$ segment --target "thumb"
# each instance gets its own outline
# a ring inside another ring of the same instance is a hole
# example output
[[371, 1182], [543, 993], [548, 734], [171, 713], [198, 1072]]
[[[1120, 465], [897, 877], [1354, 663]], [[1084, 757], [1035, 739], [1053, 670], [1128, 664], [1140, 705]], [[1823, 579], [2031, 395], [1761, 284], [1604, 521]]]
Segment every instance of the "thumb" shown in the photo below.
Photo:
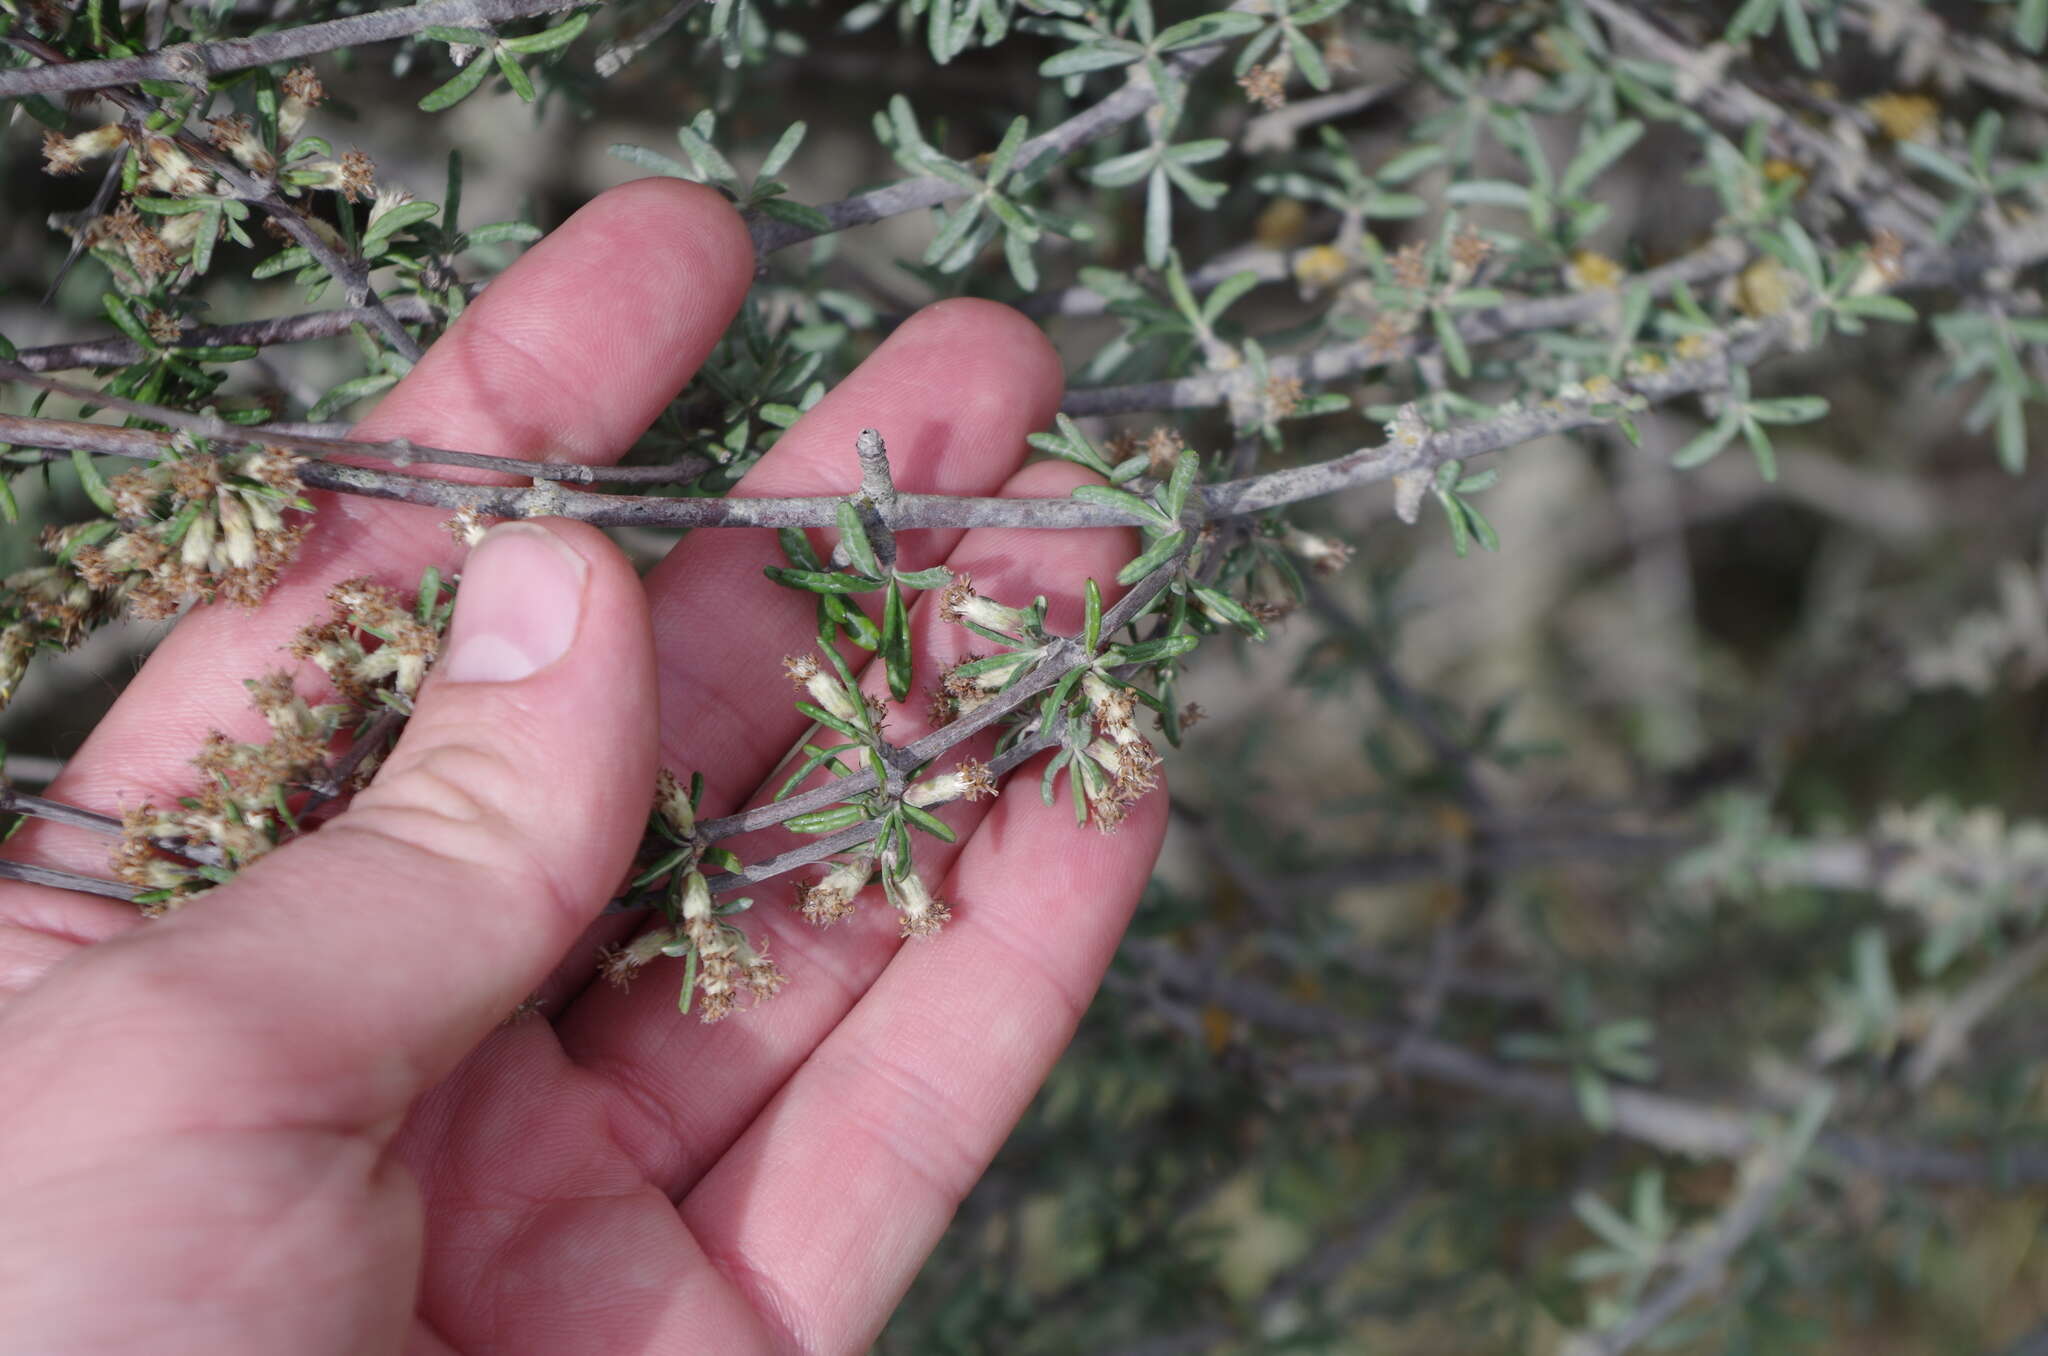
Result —
[[487, 534], [466, 561], [444, 654], [420, 692], [415, 713], [375, 782], [326, 827], [273, 853], [188, 909], [97, 950], [126, 974], [113, 991], [190, 1022], [203, 1042], [230, 1041], [239, 1113], [261, 1121], [267, 1083], [285, 1115], [367, 1126], [393, 1120], [536, 987], [605, 902], [628, 867], [645, 824], [656, 759], [654, 662], [645, 595], [629, 563], [597, 530], [558, 521], [505, 523]]

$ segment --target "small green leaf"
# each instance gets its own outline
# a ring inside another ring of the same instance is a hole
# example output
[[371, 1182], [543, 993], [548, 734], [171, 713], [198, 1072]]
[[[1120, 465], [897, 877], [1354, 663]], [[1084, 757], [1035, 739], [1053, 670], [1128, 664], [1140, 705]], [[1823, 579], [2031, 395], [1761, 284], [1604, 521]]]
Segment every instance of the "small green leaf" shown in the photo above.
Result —
[[72, 452], [72, 462], [85, 493], [94, 506], [107, 515], [112, 516], [118, 512], [111, 494], [93, 462], [90, 454], [84, 450], [74, 448]]
[[758, 178], [767, 179], [776, 177], [799, 148], [807, 133], [807, 123], [799, 119], [790, 125], [779, 138], [762, 163]]
[[740, 180], [734, 167], [709, 141], [690, 126], [685, 125], [677, 128], [677, 139], [682, 148], [702, 175], [710, 181], [737, 193], [740, 189]]
[[423, 111], [436, 112], [444, 110], [462, 101], [479, 87], [491, 67], [480, 55], [474, 57], [451, 78], [419, 101], [418, 107]]
[[1774, 482], [1777, 478], [1777, 468], [1773, 446], [1762, 424], [1753, 418], [1744, 417], [1741, 424], [1742, 432], [1750, 446], [1763, 479], [1768, 482]]
[[442, 25], [431, 25], [421, 30], [421, 36], [429, 40], [454, 45], [481, 47], [490, 46], [494, 40], [491, 34], [477, 28]]
[[1469, 352], [1455, 320], [1444, 306], [1432, 306], [1430, 312], [1433, 329], [1440, 345], [1454, 372], [1461, 378], [1471, 376], [1471, 362]]
[[1734, 437], [1739, 427], [1738, 416], [1724, 416], [1719, 421], [1690, 440], [1673, 455], [1671, 463], [1676, 468], [1691, 468], [1702, 464], [1719, 454]]
[[607, 148], [607, 153], [618, 159], [658, 174], [696, 182], [700, 176], [672, 158], [640, 146], [623, 143], [614, 143]]
[[1157, 506], [1128, 491], [1097, 485], [1082, 485], [1070, 492], [1073, 498], [1117, 510], [1130, 516], [1136, 521], [1155, 525], [1161, 528], [1172, 528], [1176, 521], [1161, 511]]
[[1182, 531], [1162, 536], [1139, 555], [1120, 569], [1116, 577], [1119, 583], [1129, 585], [1137, 582], [1161, 567], [1174, 557], [1186, 541], [1187, 533]]
[[957, 834], [952, 828], [924, 809], [906, 803], [901, 804], [901, 809], [909, 822], [925, 832], [949, 844], [957, 841]]
[[880, 579], [885, 573], [875, 554], [858, 511], [851, 502], [841, 501], [837, 507], [837, 518], [840, 535], [840, 545], [855, 568], [865, 575]]
[[1631, 148], [1644, 132], [1644, 123], [1627, 119], [1588, 139], [1581, 147], [1559, 180], [1558, 192], [1561, 197], [1578, 197], [1581, 191]]
[[816, 593], [850, 593], [871, 591], [883, 587], [882, 578], [818, 570], [806, 570], [769, 566], [764, 568], [764, 573], [775, 582]]
[[1029, 119], [1019, 114], [1011, 123], [989, 162], [987, 179], [991, 185], [999, 183], [1007, 174], [1028, 134]]
[[1163, 166], [1154, 166], [1148, 178], [1143, 232], [1144, 258], [1147, 265], [1155, 269], [1164, 267], [1170, 251], [1171, 239], [1171, 202], [1168, 176]]
[[899, 702], [906, 700], [910, 694], [913, 675], [910, 629], [900, 587], [896, 579], [890, 578], [885, 598], [881, 653], [885, 664], [887, 680], [892, 696]]
[[1127, 646], [1112, 647], [1104, 653], [1104, 661], [1111, 666], [1154, 663], [1178, 657], [1195, 649], [1201, 643], [1198, 636], [1182, 634]]
[[1168, 482], [1162, 491], [1163, 509], [1173, 521], [1178, 522], [1184, 510], [1191, 490], [1199, 474], [1200, 458], [1194, 451], [1185, 449], [1180, 453]]
[[536, 96], [536, 91], [530, 79], [514, 55], [502, 45], [493, 48], [492, 53], [495, 63], [515, 93], [525, 102], [532, 102]]
[[587, 11], [573, 16], [562, 23], [537, 33], [501, 40], [499, 46], [522, 55], [533, 55], [557, 49], [574, 41], [587, 27], [590, 15]]
[[116, 293], [108, 292], [102, 295], [102, 307], [111, 320], [121, 332], [148, 352], [154, 351], [156, 347], [155, 341], [133, 312], [128, 302]]
[[1261, 28], [1264, 22], [1259, 16], [1238, 11], [1220, 11], [1172, 25], [1158, 35], [1152, 46], [1156, 51], [1167, 52], [1247, 36]]
[[370, 225], [363, 238], [363, 243], [366, 249], [407, 228], [432, 218], [439, 209], [435, 204], [424, 202], [410, 202], [390, 209]]
[[521, 243], [531, 243], [541, 238], [543, 232], [537, 227], [525, 222], [507, 221], [476, 227], [464, 233], [465, 238], [470, 245], [489, 245], [508, 242]]
[[1142, 57], [1144, 50], [1136, 45], [1113, 39], [1107, 39], [1098, 44], [1070, 49], [1047, 59], [1039, 66], [1039, 74], [1050, 80], [1128, 65]]
[[1910, 303], [1898, 297], [1879, 294], [1846, 297], [1837, 304], [1839, 311], [1858, 316], [1901, 323], [1912, 323], [1918, 320], [1918, 314]]
[[1823, 418], [1829, 412], [1829, 403], [1825, 398], [1816, 396], [1795, 396], [1755, 401], [1747, 408], [1754, 419], [1767, 424], [1800, 424]]
[[1217, 589], [1199, 586], [1194, 593], [1205, 609], [1212, 617], [1236, 626], [1256, 640], [1263, 641], [1266, 637], [1265, 628], [1251, 612], [1235, 599]]

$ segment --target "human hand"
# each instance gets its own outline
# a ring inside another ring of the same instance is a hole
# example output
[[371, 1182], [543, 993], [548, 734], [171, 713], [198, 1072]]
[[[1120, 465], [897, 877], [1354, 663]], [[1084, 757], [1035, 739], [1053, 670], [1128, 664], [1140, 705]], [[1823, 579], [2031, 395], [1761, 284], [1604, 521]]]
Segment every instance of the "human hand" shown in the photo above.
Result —
[[[1163, 831], [1163, 798], [1139, 802], [1115, 838], [1087, 833], [1032, 792], [946, 810], [960, 843], [921, 842], [918, 867], [957, 907], [942, 935], [904, 944], [886, 908], [824, 934], [767, 900], [747, 918], [792, 982], [774, 1002], [713, 1027], [676, 1015], [673, 982], [587, 987], [597, 948], [621, 923], [597, 918], [639, 843], [656, 766], [705, 774], [705, 814], [745, 805], [802, 728], [778, 661], [816, 645], [811, 601], [762, 577], [781, 557], [771, 532], [698, 532], [641, 581], [595, 530], [556, 521], [500, 529], [471, 555], [443, 659], [385, 770], [346, 812], [167, 919], [141, 925], [130, 907], [20, 884], [0, 890], [0, 1322], [9, 1353], [852, 1351], [866, 1347], [1066, 1043], [1142, 888]], [[753, 268], [744, 227], [708, 189], [649, 180], [601, 196], [495, 282], [361, 428], [360, 436], [599, 463], [620, 455], [704, 358], [739, 305]], [[1062, 463], [1020, 469], [1026, 434], [1049, 423], [1061, 389], [1058, 359], [1029, 322], [985, 302], [947, 302], [910, 320], [764, 456], [741, 494], [844, 494], [858, 479], [851, 448], [864, 425], [886, 432], [899, 485], [926, 492], [1063, 497], [1083, 473]], [[429, 509], [346, 499], [324, 501], [304, 552], [260, 611], [198, 608], [166, 639], [51, 793], [106, 810], [190, 791], [189, 759], [209, 730], [254, 733], [241, 680], [267, 671], [334, 581], [367, 572], [396, 585], [464, 563]], [[1048, 594], [1054, 627], [1079, 628], [1081, 579], [1109, 579], [1135, 549], [1126, 531], [903, 533], [905, 569], [945, 563], [1008, 602]], [[9, 844], [9, 856], [98, 871], [105, 848], [41, 824]], [[924, 599], [912, 621], [923, 674], [962, 657], [969, 641]], [[926, 728], [916, 692], [886, 727], [901, 742]], [[539, 987], [548, 1020], [499, 1023]]]

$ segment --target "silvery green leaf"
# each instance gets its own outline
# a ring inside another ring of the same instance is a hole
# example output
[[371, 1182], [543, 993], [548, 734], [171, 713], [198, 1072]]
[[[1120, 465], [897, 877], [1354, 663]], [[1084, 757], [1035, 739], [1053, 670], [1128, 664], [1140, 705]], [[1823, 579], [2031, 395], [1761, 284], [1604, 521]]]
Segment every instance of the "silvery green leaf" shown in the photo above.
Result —
[[1171, 236], [1171, 204], [1167, 173], [1163, 167], [1155, 167], [1148, 178], [1144, 230], [1144, 256], [1148, 265], [1154, 268], [1164, 267], [1170, 250]]
[[739, 194], [741, 185], [736, 171], [729, 161], [703, 136], [688, 125], [677, 129], [677, 141], [700, 173], [707, 181]]
[[1168, 52], [1249, 35], [1263, 26], [1263, 20], [1257, 16], [1239, 11], [1221, 11], [1174, 24], [1159, 34], [1153, 46], [1157, 51]]
[[775, 144], [762, 163], [758, 177], [765, 179], [775, 177], [792, 157], [806, 136], [807, 124], [800, 119], [789, 126]]
[[1090, 181], [1102, 187], [1116, 188], [1133, 184], [1154, 168], [1159, 159], [1160, 148], [1155, 145], [1117, 156], [1088, 168], [1085, 172]]
[[1567, 167], [1559, 182], [1558, 191], [1564, 197], [1574, 197], [1631, 148], [1646, 130], [1640, 121], [1629, 120], [1617, 124], [1587, 140]]
[[1128, 65], [1140, 59], [1144, 53], [1142, 48], [1116, 39], [1106, 39], [1093, 46], [1074, 48], [1049, 58], [1039, 65], [1039, 74], [1048, 78], [1071, 76]]

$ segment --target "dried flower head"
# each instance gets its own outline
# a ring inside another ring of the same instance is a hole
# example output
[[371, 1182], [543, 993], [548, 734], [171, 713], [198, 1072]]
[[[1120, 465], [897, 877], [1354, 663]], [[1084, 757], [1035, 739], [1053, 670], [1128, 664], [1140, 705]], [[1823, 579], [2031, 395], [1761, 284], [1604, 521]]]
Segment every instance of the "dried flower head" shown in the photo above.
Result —
[[1267, 422], [1289, 417], [1299, 408], [1304, 392], [1304, 385], [1301, 379], [1293, 377], [1271, 377], [1267, 382], [1264, 389], [1263, 413]]
[[869, 709], [864, 701], [859, 701], [834, 674], [825, 672], [812, 655], [785, 657], [784, 668], [791, 681], [804, 690], [815, 705], [841, 721], [858, 723]]
[[806, 920], [817, 926], [829, 926], [852, 916], [858, 895], [867, 885], [873, 873], [874, 863], [872, 857], [862, 855], [838, 862], [821, 880], [797, 887], [798, 907]]
[[481, 541], [487, 530], [482, 517], [473, 507], [465, 505], [444, 522], [443, 526], [458, 545], [473, 547]]
[[213, 185], [213, 177], [194, 162], [188, 153], [172, 139], [159, 136], [144, 136], [139, 152], [143, 173], [140, 180], [142, 186], [157, 194], [173, 197], [188, 197], [207, 193]]
[[1147, 460], [1147, 471], [1154, 479], [1163, 480], [1171, 476], [1186, 445], [1178, 431], [1163, 426], [1152, 429], [1138, 445]]
[[1407, 289], [1419, 291], [1428, 288], [1430, 280], [1430, 269], [1425, 245], [1420, 242], [1410, 242], [1399, 249], [1392, 258], [1389, 266], [1396, 284]]
[[903, 798], [907, 803], [920, 807], [949, 802], [958, 799], [977, 800], [996, 795], [996, 785], [987, 765], [971, 758], [962, 761], [953, 771], [918, 783], [907, 790]]
[[318, 190], [339, 192], [351, 203], [370, 197], [375, 191], [374, 164], [368, 155], [359, 151], [349, 151], [338, 160], [318, 159], [304, 162], [291, 176], [295, 183]]
[[947, 902], [933, 895], [915, 871], [911, 871], [898, 880], [886, 871], [883, 876], [886, 894], [899, 915], [900, 933], [905, 938], [928, 938], [937, 934], [951, 918], [951, 909]]
[[1452, 268], [1451, 281], [1460, 286], [1470, 282], [1492, 251], [1491, 243], [1470, 227], [1460, 228], [1449, 243], [1449, 254]]
[[1248, 100], [1257, 103], [1268, 112], [1277, 111], [1286, 105], [1286, 71], [1274, 65], [1259, 64], [1253, 67], [1236, 81], [1244, 91]]
[[942, 593], [939, 614], [942, 620], [953, 624], [972, 625], [1021, 642], [1031, 635], [1034, 624], [1030, 613], [997, 603], [974, 592], [971, 578], [963, 574], [955, 577]]
[[311, 67], [299, 66], [288, 72], [281, 82], [285, 97], [280, 103], [278, 119], [278, 133], [281, 144], [289, 144], [297, 139], [311, 111], [325, 100], [324, 87]]
[[253, 122], [247, 115], [220, 115], [207, 121], [209, 140], [244, 168], [260, 175], [268, 175], [277, 168], [277, 159], [257, 132]]
[[43, 139], [44, 170], [53, 175], [68, 175], [80, 172], [86, 161], [111, 153], [126, 144], [126, 134], [121, 124], [106, 124], [86, 132], [67, 137], [57, 131], [45, 131]]

